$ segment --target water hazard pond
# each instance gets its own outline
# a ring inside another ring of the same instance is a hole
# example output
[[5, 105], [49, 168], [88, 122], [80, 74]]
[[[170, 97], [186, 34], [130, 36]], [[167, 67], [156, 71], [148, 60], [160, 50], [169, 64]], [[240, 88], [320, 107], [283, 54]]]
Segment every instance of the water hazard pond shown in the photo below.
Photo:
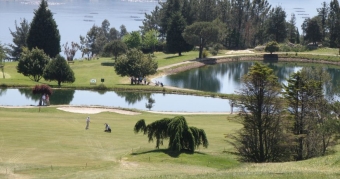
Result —
[[[53, 94], [50, 98], [51, 105], [81, 105], [88, 106], [95, 105], [120, 108], [128, 108], [142, 110], [149, 110], [146, 106], [150, 97], [156, 101], [150, 110], [157, 111], [182, 112], [230, 112], [230, 105], [228, 99], [224, 99], [208, 97], [187, 95], [133, 92], [96, 91], [86, 90], [54, 90]], [[215, 92], [228, 94], [232, 94], [241, 88], [240, 80], [243, 75], [247, 74], [249, 69], [254, 62], [230, 62], [215, 65], [211, 65], [200, 68], [190, 70], [176, 74], [158, 78], [153, 80], [162, 82], [166, 85], [211, 92]], [[0, 105], [14, 106], [31, 105], [38, 105], [40, 96], [34, 96], [31, 89], [0, 89]], [[321, 64], [312, 64], [308, 63], [300, 64], [282, 62], [284, 63], [274, 63], [268, 64], [274, 71], [280, 83], [286, 83], [286, 79], [293, 73], [299, 70], [304, 66], [320, 65]], [[340, 69], [325, 65], [321, 65], [325, 67], [331, 76], [334, 89], [339, 89], [340, 84]], [[340, 90], [336, 90], [338, 95]]]
[[[82, 105], [86, 106], [93, 105], [97, 105], [111, 107], [129, 108], [141, 110], [147, 110], [146, 105], [150, 97], [156, 101], [151, 109], [154, 111], [189, 112], [226, 112], [230, 111], [229, 100], [225, 99], [207, 97], [186, 95], [171, 94], [153, 93], [127, 92], [119, 92], [109, 91], [103, 92], [84, 90], [53, 90], [53, 93], [50, 97], [50, 101], [51, 105], [73, 105], [77, 106]], [[31, 89], [0, 89], [0, 105], [13, 106], [34, 105], [34, 106], [38, 105], [40, 96], [38, 95], [33, 95]]]

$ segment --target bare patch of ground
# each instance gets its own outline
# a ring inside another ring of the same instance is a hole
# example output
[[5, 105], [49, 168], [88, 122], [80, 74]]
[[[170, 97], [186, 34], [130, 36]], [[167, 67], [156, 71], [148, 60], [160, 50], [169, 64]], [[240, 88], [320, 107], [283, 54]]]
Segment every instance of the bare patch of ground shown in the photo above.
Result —
[[221, 115], [221, 114], [223, 115], [230, 114], [230, 112], [177, 112], [161, 111], [147, 111], [147, 112], [159, 114], [170, 114], [185, 115], [195, 115], [199, 114], [206, 115]]
[[95, 114], [103, 112], [111, 112], [128, 115], [136, 115], [141, 114], [141, 113], [125, 110], [114, 108], [95, 107], [83, 107], [71, 106], [67, 107], [63, 106], [64, 107], [58, 107], [57, 109], [68, 112], [76, 113], [89, 114]]

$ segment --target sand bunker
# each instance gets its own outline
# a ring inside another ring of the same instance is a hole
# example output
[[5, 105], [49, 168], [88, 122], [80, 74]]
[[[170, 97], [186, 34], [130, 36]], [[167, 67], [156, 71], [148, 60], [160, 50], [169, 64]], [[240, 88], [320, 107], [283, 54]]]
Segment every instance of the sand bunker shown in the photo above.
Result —
[[225, 53], [226, 54], [244, 54], [255, 53], [253, 51], [249, 50], [231, 50]]
[[103, 112], [111, 112], [128, 115], [137, 115], [141, 113], [125, 110], [113, 108], [106, 108], [88, 107], [60, 107], [56, 109], [58, 109], [63, 111], [75, 113], [90, 114], [95, 114]]

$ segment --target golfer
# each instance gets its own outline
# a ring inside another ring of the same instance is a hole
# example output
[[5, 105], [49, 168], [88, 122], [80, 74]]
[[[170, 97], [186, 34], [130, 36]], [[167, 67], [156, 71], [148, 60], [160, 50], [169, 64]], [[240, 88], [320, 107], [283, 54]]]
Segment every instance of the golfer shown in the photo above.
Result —
[[86, 120], [86, 129], [85, 127], [86, 131], [89, 127], [90, 119], [89, 115]]

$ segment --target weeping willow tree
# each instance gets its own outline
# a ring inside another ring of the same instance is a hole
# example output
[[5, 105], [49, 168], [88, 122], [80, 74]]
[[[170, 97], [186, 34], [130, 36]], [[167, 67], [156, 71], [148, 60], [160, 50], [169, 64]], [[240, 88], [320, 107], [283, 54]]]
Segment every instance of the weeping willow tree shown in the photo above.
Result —
[[148, 141], [151, 142], [156, 140], [156, 148], [160, 148], [158, 147], [163, 144], [164, 139], [169, 139], [169, 144], [167, 148], [173, 151], [180, 152], [183, 150], [186, 150], [192, 152], [201, 145], [206, 148], [208, 147], [208, 142], [204, 129], [199, 129], [195, 127], [189, 127], [184, 117], [182, 116], [178, 116], [173, 118], [164, 118], [160, 120], [154, 122], [146, 126], [144, 118], [140, 120], [135, 124], [134, 131], [135, 133], [142, 132], [148, 135]]

